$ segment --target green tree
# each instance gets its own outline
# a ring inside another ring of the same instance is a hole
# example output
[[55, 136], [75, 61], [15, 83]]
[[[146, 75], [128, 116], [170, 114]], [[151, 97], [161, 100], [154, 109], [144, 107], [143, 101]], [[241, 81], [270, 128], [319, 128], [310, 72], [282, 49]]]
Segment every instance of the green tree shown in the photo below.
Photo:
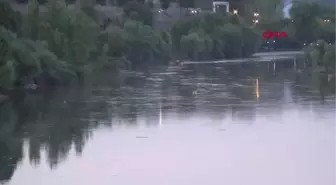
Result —
[[166, 48], [168, 44], [162, 39], [162, 35], [154, 31], [150, 26], [144, 25], [142, 23], [134, 21], [126, 21], [124, 27], [125, 30], [128, 35], [127, 40], [127, 47], [128, 45], [127, 54], [127, 58], [131, 61], [134, 66], [137, 66], [141, 64], [146, 63], [145, 61], [152, 61], [155, 59], [160, 59], [160, 56], [164, 56], [165, 59], [170, 50]]
[[230, 24], [225, 24], [225, 25], [218, 28], [219, 29], [215, 31], [215, 36], [214, 40], [217, 40], [216, 51], [221, 51], [221, 52], [225, 58], [243, 57], [242, 56], [242, 49], [243, 44], [242, 29], [238, 26], [228, 23]]
[[9, 1], [3, 0], [1, 0], [0, 3], [0, 26], [6, 27], [5, 28], [17, 33], [20, 31], [21, 16], [19, 12], [15, 12], [11, 7], [9, 3]]
[[126, 3], [123, 8], [125, 16], [128, 17], [130, 17], [138, 21], [141, 21], [143, 24], [151, 26], [153, 23], [153, 14], [151, 8], [146, 4], [140, 3], [136, 1], [131, 1], [127, 3]]
[[317, 4], [311, 4], [299, 2], [294, 2], [294, 3], [290, 11], [290, 14], [292, 19], [294, 23], [293, 25], [295, 30], [295, 36], [301, 43], [305, 42], [308, 43], [313, 41], [316, 40], [316, 32], [312, 32], [315, 30], [311, 28], [317, 27], [316, 17], [318, 16]]
[[283, 1], [279, 0], [267, 1], [269, 0], [257, 0], [247, 1], [243, 0], [241, 4], [241, 8], [243, 12], [244, 17], [248, 22], [252, 22], [253, 18], [255, 20], [254, 13], [258, 13], [259, 14], [258, 18], [260, 23], [263, 22], [270, 22], [282, 19], [283, 13], [282, 11], [284, 6]]
[[131, 1], [136, 2], [142, 4], [146, 3], [145, 2], [145, 0], [117, 0], [117, 5], [121, 7], [122, 7], [129, 3], [129, 2], [133, 2]]
[[322, 59], [323, 63], [326, 67], [326, 72], [329, 73], [335, 73], [335, 60], [336, 62], [335, 55], [335, 44], [331, 45], [329, 45], [325, 46], [325, 52]]
[[29, 39], [20, 39], [14, 34], [3, 28], [1, 28], [0, 31], [1, 35], [9, 44], [9, 52], [6, 56], [1, 59], [0, 72], [0, 86], [6, 89], [13, 88], [15, 83], [21, 83], [26, 82], [30, 83], [34, 78], [37, 79], [47, 76], [57, 78], [61, 76], [61, 74], [70, 74], [70, 71], [67, 70], [67, 64], [59, 59], [52, 53], [48, 49], [45, 43], [41, 42], [35, 42]]
[[24, 18], [23, 23], [23, 29], [24, 31], [22, 35], [31, 39], [36, 40], [38, 39], [39, 24], [40, 20], [39, 19], [40, 17], [39, 12], [40, 14], [39, 5], [37, 1], [38, 0], [29, 0], [28, 3], [28, 12], [27, 17]]
[[76, 0], [65, 0], [66, 4], [72, 4], [76, 3]]
[[181, 48], [183, 48], [182, 53], [186, 59], [187, 58], [194, 60], [197, 60], [199, 56], [199, 53], [203, 51], [205, 47], [204, 44], [204, 43], [200, 37], [199, 33], [194, 32], [187, 35], [183, 35], [181, 39]]
[[[174, 49], [174, 53], [179, 53], [182, 57], [190, 56], [194, 59], [213, 59], [230, 58], [250, 56], [252, 54], [257, 50], [260, 45], [261, 35], [256, 29], [250, 26], [242, 19], [234, 15], [212, 14], [200, 14], [185, 19], [174, 24], [171, 31], [172, 43]], [[192, 47], [190, 43], [196, 44]], [[183, 39], [183, 46], [182, 43], [182, 37]]]
[[173, 1], [174, 0], [160, 0], [160, 4], [162, 9], [164, 10], [168, 9], [170, 5]]
[[177, 0], [177, 2], [179, 6], [179, 7], [184, 8], [194, 8], [195, 6], [195, 0]]
[[329, 73], [334, 73], [335, 69], [335, 44], [331, 45], [326, 42], [322, 40], [318, 40], [306, 48], [305, 49], [306, 57], [308, 61], [308, 64], [312, 66], [313, 69], [326, 72]]
[[94, 71], [102, 69], [107, 69], [116, 72], [116, 69], [121, 68], [130, 62], [135, 66], [144, 64], [149, 65], [148, 61], [168, 61], [171, 57], [171, 38], [169, 32], [165, 31], [156, 31], [150, 26], [152, 23], [152, 11], [150, 7], [142, 1], [137, 2], [135, 1], [125, 4], [124, 9], [125, 14], [121, 17], [111, 18], [101, 26], [96, 23], [100, 21], [93, 6], [94, 4], [92, 0], [82, 0], [73, 7], [67, 7], [66, 3], [62, 0], [50, 1], [46, 4], [47, 11], [40, 12], [37, 0], [30, 0], [28, 6], [28, 14], [24, 16], [17, 14], [5, 3], [1, 2], [4, 7], [8, 7], [5, 12], [0, 12], [11, 20], [1, 19], [1, 32], [0, 39], [2, 49], [0, 59], [0, 88], [10, 89], [17, 85], [23, 85], [34, 82], [40, 85], [66, 83], [70, 83], [76, 76], [81, 79], [86, 75]]
[[90, 17], [96, 21], [99, 21], [97, 20], [98, 16], [97, 18], [97, 13], [94, 7], [96, 3], [96, 1], [94, 0], [79, 0], [80, 2], [80, 6], [82, 11], [84, 12]]
[[334, 42], [335, 40], [335, 24], [334, 20], [333, 20], [329, 18], [323, 19], [318, 19], [318, 27], [316, 28], [315, 29], [317, 33], [319, 39], [325, 40], [326, 41], [330, 43]]

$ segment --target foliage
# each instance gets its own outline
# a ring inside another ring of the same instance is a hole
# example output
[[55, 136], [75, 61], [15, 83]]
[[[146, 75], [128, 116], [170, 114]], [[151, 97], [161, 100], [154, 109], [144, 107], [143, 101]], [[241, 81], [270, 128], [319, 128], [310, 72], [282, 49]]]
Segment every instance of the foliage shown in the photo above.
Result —
[[16, 35], [1, 27], [0, 30], [1, 36], [9, 45], [9, 52], [1, 59], [0, 68], [0, 86], [4, 88], [13, 88], [14, 83], [27, 82], [31, 82], [34, 78], [38, 80], [45, 78], [59, 79], [65, 76], [71, 75], [71, 71], [68, 70], [68, 65], [63, 61], [58, 59], [53, 53], [49, 51], [45, 43], [38, 41], [33, 41], [29, 39], [19, 39]]
[[328, 43], [322, 40], [318, 40], [318, 41], [313, 43], [309, 46], [305, 48], [305, 54], [308, 61], [308, 64], [312, 66], [315, 69], [321, 69], [322, 67], [322, 70], [328, 73], [334, 73], [335, 71], [335, 45], [328, 44]]
[[254, 13], [258, 12], [260, 17], [259, 16], [260, 22], [271, 22], [280, 20], [282, 18], [283, 14], [282, 10], [284, 5], [282, 0], [271, 0], [273, 1], [265, 0], [254, 0], [252, 1], [240, 0], [240, 3], [235, 1], [232, 2], [232, 4], [238, 3], [238, 7], [237, 8], [239, 11], [247, 21], [251, 23], [254, 18]]
[[14, 32], [18, 32], [19, 30], [18, 22], [19, 24], [21, 20], [21, 18], [20, 13], [16, 12], [11, 8], [9, 3], [7, 1], [3, 0], [1, 0], [0, 3], [0, 26], [4, 26], [5, 28], [10, 30]]
[[212, 40], [208, 36], [203, 33], [196, 32], [192, 32], [190, 33], [182, 36], [181, 41], [181, 48], [182, 52], [181, 52], [184, 58], [188, 58], [194, 60], [196, 60], [202, 58], [204, 53], [206, 54], [211, 52], [212, 46]]
[[258, 27], [262, 30], [267, 30], [275, 32], [279, 32], [283, 31], [287, 33], [290, 38], [282, 39], [273, 38], [277, 41], [277, 46], [282, 46], [285, 48], [290, 48], [293, 46], [300, 49], [305, 45], [313, 42], [320, 39], [332, 43], [335, 41], [335, 13], [334, 8], [324, 6], [320, 4], [316, 3], [309, 3], [301, 1], [294, 1], [290, 13], [291, 19], [271, 20], [260, 20]]
[[82, 11], [88, 15], [90, 17], [94, 19], [97, 17], [97, 13], [94, 8], [94, 4], [95, 6], [96, 1], [92, 0], [79, 0], [80, 7]]
[[[335, 39], [335, 18], [333, 9], [314, 3], [295, 2], [291, 11], [292, 19], [280, 19], [281, 14], [277, 10], [284, 5], [278, 0], [270, 2], [259, 0], [252, 1], [247, 4], [244, 16], [228, 14], [215, 14], [203, 13], [187, 16], [176, 23], [168, 30], [156, 30], [153, 23], [153, 4], [140, 0], [118, 0], [117, 4], [123, 8], [123, 14], [113, 17], [105, 15], [108, 19], [104, 20], [94, 7], [94, 0], [81, 0], [73, 6], [68, 8], [67, 4], [72, 2], [62, 0], [48, 1], [46, 5], [47, 11], [40, 11], [39, 0], [29, 0], [28, 14], [21, 14], [12, 10], [7, 1], [0, 1], [0, 20], [1, 32], [0, 39], [1, 43], [0, 60], [0, 88], [11, 88], [33, 82], [39, 85], [48, 84], [64, 84], [77, 78], [81, 79], [91, 73], [103, 70], [113, 73], [122, 68], [165, 63], [172, 58], [179, 58], [195, 60], [210, 60], [228, 58], [248, 57], [258, 50], [262, 41], [261, 34], [263, 30], [278, 31], [284, 31], [289, 35], [289, 39], [276, 40], [283, 46], [297, 45], [321, 39], [329, 43], [333, 43]], [[318, 66], [327, 66], [327, 71], [333, 71], [332, 65], [325, 61], [332, 61], [333, 54], [329, 45], [323, 49], [311, 49], [310, 61], [317, 61]], [[176, 1], [181, 8], [192, 8], [195, 4], [194, 0], [180, 0]], [[245, 17], [257, 11], [260, 13], [260, 23], [256, 25], [251, 24], [250, 19], [254, 16]], [[166, 9], [173, 0], [161, 0], [162, 9]]]
[[[316, 29], [315, 29], [317, 33], [318, 37], [318, 39], [327, 40], [325, 41], [331, 42], [335, 41], [335, 21], [329, 18], [330, 19], [326, 18], [328, 19], [318, 19], [318, 25]], [[328, 20], [332, 22], [326, 22], [323, 20]]]
[[[315, 3], [311, 3], [295, 2], [290, 12], [291, 17], [293, 21], [292, 26], [295, 31], [294, 36], [299, 42], [304, 43], [309, 43], [319, 39], [325, 39], [331, 43], [334, 39], [335, 32], [334, 11], [328, 7]], [[327, 18], [330, 22], [324, 22]]]
[[164, 55], [168, 55], [169, 51], [167, 47], [168, 43], [163, 40], [161, 35], [155, 32], [150, 26], [144, 25], [138, 22], [132, 21], [127, 21], [124, 25], [125, 32], [128, 34], [127, 41], [128, 48], [126, 57], [136, 65], [138, 65], [133, 62], [144, 62], [159, 58], [158, 57], [161, 53]]
[[317, 37], [316, 32], [312, 32], [311, 28], [318, 27], [316, 17], [318, 15], [319, 9], [318, 5], [314, 3], [310, 4], [297, 2], [298, 3], [294, 3], [292, 8], [290, 11], [291, 16], [294, 23], [293, 25], [295, 30], [296, 30], [295, 35], [296, 38], [301, 42], [310, 42], [315, 41]]
[[195, 0], [177, 0], [177, 2], [179, 6], [179, 7], [184, 8], [194, 8], [195, 4]]
[[[168, 61], [171, 55], [170, 34], [167, 32], [156, 31], [150, 26], [152, 23], [152, 12], [148, 5], [137, 2], [130, 2], [124, 6], [125, 13], [123, 17], [115, 20], [110, 20], [102, 27], [98, 24], [97, 15], [93, 6], [92, 0], [83, 0], [72, 8], [68, 8], [63, 0], [49, 1], [46, 5], [47, 11], [41, 12], [39, 9], [39, 3], [35, 0], [30, 0], [28, 7], [28, 14], [24, 16], [14, 11], [5, 3], [3, 5], [10, 8], [3, 17], [10, 17], [9, 21], [1, 18], [2, 27], [0, 39], [5, 47], [7, 48], [0, 58], [0, 88], [9, 89], [21, 84], [37, 83], [38, 85], [55, 84], [70, 82], [76, 76], [81, 79], [90, 72], [109, 69], [112, 73], [117, 69], [125, 67], [131, 64], [135, 66], [151, 61], [158, 60]], [[23, 21], [18, 21], [13, 15], [18, 15]], [[137, 12], [140, 16], [131, 16]]]
[[160, 4], [162, 9], [164, 10], [168, 9], [172, 1], [173, 0], [160, 0]]
[[141, 4], [144, 4], [145, 2], [145, 0], [117, 0], [117, 4], [118, 6], [123, 7], [127, 4], [133, 1], [134, 2]]
[[149, 5], [145, 3], [140, 3], [136, 1], [130, 1], [124, 5], [123, 8], [125, 16], [128, 17], [132, 18], [134, 20], [142, 22], [143, 24], [151, 26], [153, 23], [153, 14]]
[[200, 14], [181, 21], [173, 26], [171, 33], [173, 45], [176, 53], [184, 57], [190, 57], [195, 60], [205, 60], [225, 58], [232, 58], [249, 56], [256, 51], [260, 43], [260, 35], [255, 29], [247, 25], [242, 19], [238, 18], [234, 15], [212, 14]]
[[[293, 37], [296, 41], [302, 45], [309, 45], [304, 48], [307, 63], [311, 66], [314, 71], [330, 74], [334, 74], [335, 72], [335, 11], [334, 7], [329, 7], [316, 3], [295, 2], [290, 12], [292, 20], [291, 26], [294, 33]], [[328, 78], [328, 82], [330, 77], [325, 77]]]

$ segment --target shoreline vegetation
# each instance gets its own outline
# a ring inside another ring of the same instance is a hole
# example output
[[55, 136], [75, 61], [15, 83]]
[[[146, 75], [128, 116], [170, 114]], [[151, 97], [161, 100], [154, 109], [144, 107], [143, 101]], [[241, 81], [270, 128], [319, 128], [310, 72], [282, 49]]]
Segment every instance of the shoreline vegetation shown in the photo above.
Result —
[[[245, 11], [244, 15], [226, 13], [200, 13], [183, 17], [166, 29], [156, 29], [153, 22], [155, 14], [152, 3], [139, 0], [128, 1], [120, 6], [122, 13], [111, 16], [94, 8], [95, 4], [93, 0], [82, 0], [75, 3], [69, 9], [67, 2], [62, 0], [48, 1], [43, 7], [43, 12], [37, 0], [29, 0], [26, 13], [14, 11], [8, 1], [0, 0], [0, 96], [0, 103], [12, 89], [20, 87], [31, 89], [46, 86], [68, 85], [74, 83], [93, 80], [96, 74], [106, 73], [116, 77], [120, 74], [120, 70], [131, 70], [140, 67], [156, 65], [167, 65], [175, 61], [193, 60], [200, 61], [245, 58], [250, 57], [263, 46], [272, 47], [280, 47], [297, 46], [304, 49], [308, 65], [330, 74], [335, 72], [335, 10], [315, 3], [294, 3], [291, 12], [291, 19], [280, 19], [275, 17], [276, 11], [270, 12], [270, 16], [261, 14], [260, 23], [255, 25], [249, 17], [249, 13]], [[270, 30], [285, 31], [290, 37], [272, 40], [274, 44], [270, 46], [268, 40], [262, 38], [263, 30]], [[191, 8], [195, 5], [192, 0], [185, 1], [179, 0], [180, 7], [186, 9]], [[162, 11], [165, 11], [170, 3], [162, 0]], [[274, 19], [264, 19], [270, 17]]]

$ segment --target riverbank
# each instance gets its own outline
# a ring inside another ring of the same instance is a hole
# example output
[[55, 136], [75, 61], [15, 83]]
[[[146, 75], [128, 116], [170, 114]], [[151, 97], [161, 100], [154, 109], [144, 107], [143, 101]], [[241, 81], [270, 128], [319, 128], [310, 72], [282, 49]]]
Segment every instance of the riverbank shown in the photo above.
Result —
[[[293, 60], [293, 58], [297, 56], [299, 57], [303, 56], [304, 53], [301, 51], [290, 51], [286, 52], [282, 51], [280, 52], [259, 52], [252, 55], [252, 57], [239, 59], [230, 59], [211, 61], [185, 61], [175, 62], [171, 65], [180, 65], [201, 64], [213, 64], [228, 63], [233, 64], [238, 63], [236, 64], [243, 63], [249, 63], [270, 62], [279, 62], [283, 61], [285, 62], [289, 60]], [[26, 85], [23, 87], [18, 87], [16, 88], [25, 91], [35, 91], [40, 89], [38, 88], [44, 88], [46, 87], [42, 86], [31, 88], [34, 85]], [[2, 91], [2, 93], [0, 89], [0, 94], [2, 94], [2, 101], [5, 101], [12, 93], [12, 91]], [[118, 76], [120, 76], [122, 80], [129, 73], [133, 73], [133, 71], [131, 70], [121, 70]], [[98, 75], [108, 78], [110, 72], [106, 71], [104, 72], [104, 76], [102, 72]], [[93, 75], [91, 76], [95, 76], [97, 75]], [[97, 79], [94, 80], [98, 81]]]
[[184, 64], [198, 64], [217, 63], [236, 63], [255, 62], [276, 62], [286, 60], [292, 60], [295, 58], [303, 57], [304, 53], [303, 51], [280, 51], [278, 52], [259, 52], [254, 54], [250, 57], [248, 58], [234, 59], [227, 59], [211, 61], [186, 61], [181, 63]]

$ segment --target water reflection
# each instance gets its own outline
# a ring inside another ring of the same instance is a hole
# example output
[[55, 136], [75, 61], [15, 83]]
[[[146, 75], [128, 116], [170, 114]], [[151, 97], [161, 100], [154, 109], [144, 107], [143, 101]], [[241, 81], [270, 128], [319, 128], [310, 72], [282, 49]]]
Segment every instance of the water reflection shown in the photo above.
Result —
[[[158, 126], [162, 128], [167, 124], [186, 123], [220, 124], [224, 122], [248, 124], [263, 123], [268, 119], [272, 122], [283, 121], [289, 121], [288, 117], [295, 113], [307, 115], [305, 111], [310, 110], [311, 119], [323, 123], [334, 123], [334, 83], [334, 79], [302, 73], [279, 72], [275, 75], [269, 73], [263, 68], [240, 70], [239, 74], [234, 67], [229, 68], [224, 66], [188, 66], [184, 68], [153, 69], [148, 75], [136, 74], [125, 81], [126, 85], [120, 88], [115, 88], [107, 86], [79, 87], [68, 89], [62, 89], [45, 93], [31, 93], [18, 96], [12, 101], [7, 102], [0, 106], [0, 182], [9, 182], [16, 169], [20, 170], [23, 156], [29, 160], [30, 165], [40, 167], [44, 157], [50, 169], [54, 169], [63, 161], [67, 162], [76, 160], [72, 157], [67, 160], [68, 154], [72, 152], [78, 156], [82, 154], [84, 147], [95, 132], [101, 128], [114, 130], [137, 127], [150, 128]], [[94, 145], [106, 145], [117, 141], [105, 141]], [[15, 185], [23, 182], [15, 179], [11, 184]], [[183, 133], [185, 128], [181, 127], [176, 130]], [[22, 168], [30, 169], [24, 161]]]
[[256, 97], [259, 101], [260, 94], [259, 96], [259, 81], [260, 80], [256, 79]]
[[6, 182], [10, 180], [15, 170], [17, 165], [22, 159], [22, 141], [18, 133], [18, 124], [13, 124], [13, 120], [17, 119], [16, 115], [12, 112], [13, 108], [13, 104], [11, 102], [0, 107], [0, 120], [1, 118], [0, 127], [0, 182], [2, 181]]

